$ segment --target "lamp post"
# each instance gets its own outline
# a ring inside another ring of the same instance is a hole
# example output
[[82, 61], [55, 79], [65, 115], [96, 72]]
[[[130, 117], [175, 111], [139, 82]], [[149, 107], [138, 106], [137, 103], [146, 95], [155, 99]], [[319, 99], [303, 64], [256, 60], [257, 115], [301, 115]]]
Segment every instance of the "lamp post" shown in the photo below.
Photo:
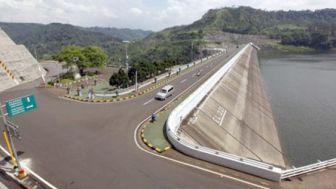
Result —
[[191, 42], [191, 63], [193, 60], [193, 47], [194, 43], [193, 45], [193, 39]]
[[125, 42], [125, 58], [126, 70], [128, 73], [129, 68], [128, 59], [128, 44], [131, 42], [129, 41], [123, 41], [124, 44]]
[[137, 79], [138, 73], [136, 69], [135, 74], [135, 85], [136, 93], [138, 90], [138, 83]]

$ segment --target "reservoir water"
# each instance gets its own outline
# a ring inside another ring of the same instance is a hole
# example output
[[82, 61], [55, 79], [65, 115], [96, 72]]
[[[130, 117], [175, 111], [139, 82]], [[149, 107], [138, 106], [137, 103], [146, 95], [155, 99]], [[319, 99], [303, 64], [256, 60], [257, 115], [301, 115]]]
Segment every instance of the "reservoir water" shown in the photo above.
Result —
[[264, 81], [265, 89], [271, 104], [275, 121], [278, 129], [279, 135], [283, 150], [290, 164], [296, 167], [313, 163], [333, 158], [336, 158], [336, 54], [315, 54], [313, 55], [285, 55], [270, 57], [261, 56], [260, 61], [260, 66]]

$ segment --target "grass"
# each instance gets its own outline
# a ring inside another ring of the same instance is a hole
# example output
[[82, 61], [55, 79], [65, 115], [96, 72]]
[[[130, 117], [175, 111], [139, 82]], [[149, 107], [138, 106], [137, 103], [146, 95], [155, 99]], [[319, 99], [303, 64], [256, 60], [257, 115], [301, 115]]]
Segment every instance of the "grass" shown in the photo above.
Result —
[[305, 53], [314, 52], [315, 50], [311, 48], [303, 46], [286, 45], [283, 45], [277, 42], [273, 42], [275, 43], [271, 43], [271, 46], [275, 49], [279, 50], [283, 52], [294, 53]]
[[69, 79], [61, 79], [60, 82], [62, 84], [67, 84], [74, 81], [75, 80]]
[[189, 94], [194, 90], [192, 90], [187, 93], [181, 96], [176, 99], [171, 103], [160, 111], [157, 115], [157, 118], [155, 122], [152, 122], [148, 121], [144, 123], [144, 133], [143, 131], [144, 138], [147, 142], [147, 145], [152, 144], [154, 149], [159, 149], [159, 152], [166, 150], [164, 149], [168, 149], [172, 146], [171, 145], [166, 138], [165, 133], [165, 124], [172, 110], [180, 104], [185, 98], [189, 96]]

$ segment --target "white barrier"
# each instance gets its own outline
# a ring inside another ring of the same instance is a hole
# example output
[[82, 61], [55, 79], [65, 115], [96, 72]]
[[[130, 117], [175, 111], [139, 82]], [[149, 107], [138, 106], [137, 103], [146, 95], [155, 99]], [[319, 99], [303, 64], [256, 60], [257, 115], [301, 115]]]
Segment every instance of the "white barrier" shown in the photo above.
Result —
[[315, 171], [316, 171], [330, 167], [335, 166], [336, 166], [336, 158], [328, 160], [320, 162], [319, 162], [312, 164], [300, 167], [287, 170], [283, 171], [281, 179], [284, 179], [300, 175]]
[[245, 51], [252, 44], [248, 44], [229, 61], [195, 91], [186, 99], [178, 106], [172, 111], [167, 121], [167, 125], [166, 130], [168, 138], [175, 148], [188, 155], [204, 160], [228, 167], [245, 172], [265, 178], [271, 180], [276, 181], [280, 181], [281, 177], [282, 170], [280, 168], [272, 166], [272, 165], [249, 159], [201, 146], [196, 146], [191, 144], [179, 137], [176, 134], [182, 122], [202, 100], [230, 69], [237, 61]]

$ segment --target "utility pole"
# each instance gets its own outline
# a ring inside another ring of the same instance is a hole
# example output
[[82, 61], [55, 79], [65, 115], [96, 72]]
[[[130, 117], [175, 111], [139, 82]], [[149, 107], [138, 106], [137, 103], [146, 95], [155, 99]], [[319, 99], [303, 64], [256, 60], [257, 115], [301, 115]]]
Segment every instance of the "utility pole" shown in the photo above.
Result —
[[16, 150], [13, 142], [11, 130], [10, 130], [8, 122], [6, 117], [7, 115], [3, 109], [5, 106], [6, 105], [2, 105], [0, 101], [0, 110], [4, 125], [5, 130], [4, 131], [4, 135], [8, 149], [10, 153], [11, 159], [14, 165], [14, 169], [18, 168], [19, 172], [18, 173], [18, 177], [21, 178], [25, 177], [26, 175], [25, 171], [22, 167], [18, 158]]

